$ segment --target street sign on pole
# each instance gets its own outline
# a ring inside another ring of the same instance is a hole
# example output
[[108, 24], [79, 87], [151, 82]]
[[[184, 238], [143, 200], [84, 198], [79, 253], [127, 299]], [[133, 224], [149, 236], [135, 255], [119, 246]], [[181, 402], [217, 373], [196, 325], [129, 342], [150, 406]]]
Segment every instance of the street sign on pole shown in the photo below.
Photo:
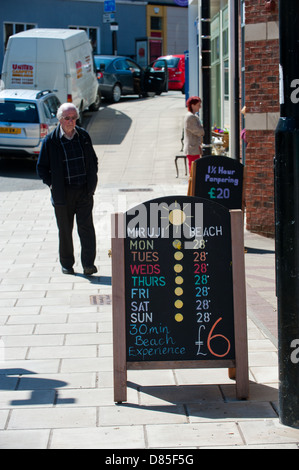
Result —
[[115, 12], [116, 10], [116, 0], [105, 0], [104, 3], [104, 12], [106, 13]]
[[111, 23], [110, 24], [110, 30], [113, 31], [118, 31], [118, 23], [114, 22], [113, 22]]
[[278, 313], [278, 345], [279, 367], [279, 413], [281, 423], [288, 426], [299, 428], [299, 397], [298, 393], [299, 379], [299, 57], [298, 53], [299, 31], [298, 0], [279, 0], [280, 58], [280, 118], [276, 132], [275, 179], [275, 211], [276, 233], [276, 266]]
[[115, 21], [115, 13], [111, 12], [113, 13], [104, 13], [103, 16], [103, 23], [111, 23]]

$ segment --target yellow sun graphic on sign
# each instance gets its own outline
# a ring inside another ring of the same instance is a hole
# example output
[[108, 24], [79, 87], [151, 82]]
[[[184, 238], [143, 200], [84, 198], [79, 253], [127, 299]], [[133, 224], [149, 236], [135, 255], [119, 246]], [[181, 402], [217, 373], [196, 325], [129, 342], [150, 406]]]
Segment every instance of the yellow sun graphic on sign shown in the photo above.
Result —
[[[182, 210], [179, 203], [176, 200], [174, 204], [174, 209], [169, 212], [168, 216], [161, 216], [161, 219], [168, 219], [169, 223], [169, 224], [166, 228], [166, 230], [170, 228], [170, 224], [173, 225], [175, 229], [176, 234], [178, 233], [181, 226], [184, 225], [188, 227], [191, 227], [188, 223], [188, 219], [192, 218], [194, 216], [189, 215], [185, 212], [188, 207], [190, 204], [188, 203], [184, 205]], [[164, 210], [169, 210], [169, 208], [164, 206], [162, 206]]]

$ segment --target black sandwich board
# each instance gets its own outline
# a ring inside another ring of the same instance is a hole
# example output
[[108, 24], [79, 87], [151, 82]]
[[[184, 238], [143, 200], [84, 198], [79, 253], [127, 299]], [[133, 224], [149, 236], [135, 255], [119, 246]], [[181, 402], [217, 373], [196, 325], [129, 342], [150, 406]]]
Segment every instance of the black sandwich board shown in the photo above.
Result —
[[229, 209], [243, 209], [243, 188], [244, 166], [237, 160], [224, 156], [207, 156], [193, 161], [192, 170], [191, 195], [205, 198], [223, 205]]
[[[245, 285], [244, 255], [241, 237], [243, 219], [241, 211], [230, 211], [219, 204], [205, 199], [185, 196], [171, 196], [148, 201], [122, 214], [115, 215], [113, 219], [112, 260], [113, 326], [115, 394], [115, 401], [126, 401], [126, 374], [128, 369], [219, 367], [235, 368], [237, 363], [237, 395], [244, 399], [248, 393], [248, 374]], [[234, 295], [234, 288], [238, 283], [238, 297]]]

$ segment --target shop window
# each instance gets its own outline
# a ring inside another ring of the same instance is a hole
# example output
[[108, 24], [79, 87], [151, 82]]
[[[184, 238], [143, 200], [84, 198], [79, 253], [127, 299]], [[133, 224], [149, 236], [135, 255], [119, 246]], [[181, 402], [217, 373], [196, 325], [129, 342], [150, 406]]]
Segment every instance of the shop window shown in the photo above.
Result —
[[220, 54], [220, 40], [219, 35], [218, 37], [211, 39], [211, 59], [212, 63], [213, 63], [219, 60]]
[[229, 48], [228, 33], [228, 29], [227, 29], [223, 31], [223, 55], [226, 56], [227, 56], [229, 52]]
[[69, 26], [69, 29], [77, 29], [84, 30], [87, 34], [88, 38], [89, 37], [92, 48], [94, 54], [96, 54], [100, 53], [100, 41], [99, 28], [92, 27], [76, 26]]
[[154, 16], [156, 17], [151, 17], [151, 30], [155, 30], [162, 31], [162, 17], [158, 17]]
[[6, 49], [9, 37], [12, 35], [31, 29], [35, 28], [36, 26], [35, 24], [19, 23], [4, 23], [4, 50]]
[[230, 61], [226, 60], [224, 62], [224, 98], [227, 102], [229, 99], [229, 62]]
[[216, 15], [215, 15], [211, 22], [211, 79], [212, 95], [211, 102], [212, 122], [218, 127], [229, 127], [229, 24], [228, 7], [226, 7]]

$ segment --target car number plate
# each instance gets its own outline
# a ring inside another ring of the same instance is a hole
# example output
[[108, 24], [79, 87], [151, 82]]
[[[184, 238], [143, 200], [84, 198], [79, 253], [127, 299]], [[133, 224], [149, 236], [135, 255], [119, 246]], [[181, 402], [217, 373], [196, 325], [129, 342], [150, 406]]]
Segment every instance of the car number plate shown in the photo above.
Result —
[[0, 134], [20, 134], [21, 132], [21, 128], [16, 128], [4, 127], [0, 127]]

